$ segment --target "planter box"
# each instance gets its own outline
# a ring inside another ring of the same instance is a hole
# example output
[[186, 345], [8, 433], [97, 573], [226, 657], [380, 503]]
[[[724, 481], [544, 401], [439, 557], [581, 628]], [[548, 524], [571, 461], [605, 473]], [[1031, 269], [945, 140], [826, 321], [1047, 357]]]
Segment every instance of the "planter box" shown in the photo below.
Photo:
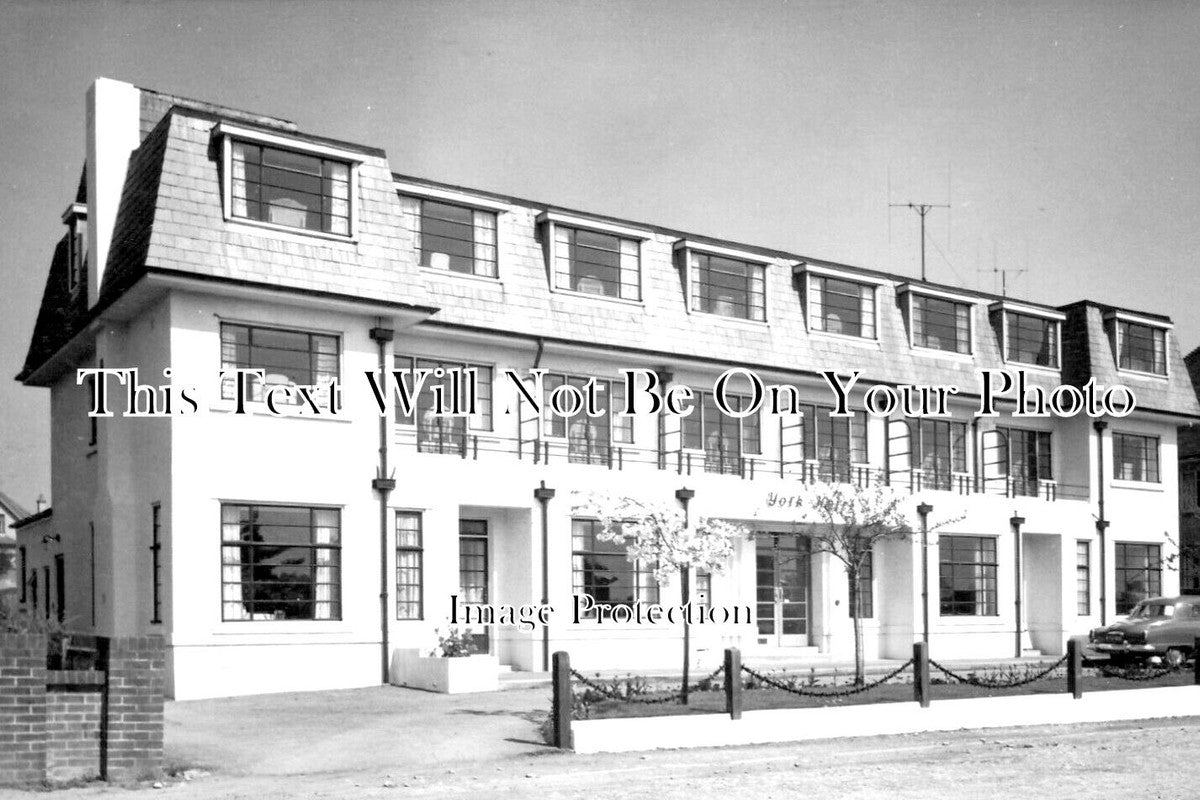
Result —
[[451, 694], [492, 691], [499, 690], [499, 664], [497, 657], [485, 655], [449, 658], [422, 655], [420, 649], [398, 649], [393, 651], [390, 673], [391, 683], [395, 685]]

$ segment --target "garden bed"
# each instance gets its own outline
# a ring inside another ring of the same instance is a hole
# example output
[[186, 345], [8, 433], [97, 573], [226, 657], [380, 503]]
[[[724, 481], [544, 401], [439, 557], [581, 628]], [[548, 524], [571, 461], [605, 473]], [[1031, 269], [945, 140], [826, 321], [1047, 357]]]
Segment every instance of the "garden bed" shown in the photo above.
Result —
[[[675, 687], [667, 683], [651, 683], [634, 678], [599, 681], [603, 686], [616, 688], [620, 693], [630, 690], [632, 702], [614, 699], [599, 699], [596, 691], [576, 684], [574, 717], [578, 719], [601, 719], [677, 715], [725, 713], [725, 697], [720, 678], [707, 690], [690, 692], [688, 706], [681, 705], [678, 700], [665, 702], [638, 702], [666, 698]], [[746, 688], [742, 694], [744, 710], [788, 709], [907, 702], [915, 702], [911, 677], [906, 681], [897, 680], [858, 694], [832, 697], [803, 696], [772, 687]], [[932, 703], [941, 700], [1048, 694], [1063, 694], [1067, 692], [1065, 674], [1060, 670], [1055, 674], [1020, 687], [1008, 688], [987, 688], [933, 678], [931, 688]], [[1085, 693], [1114, 690], [1192, 685], [1195, 676], [1189, 668], [1147, 681], [1132, 681], [1116, 677], [1106, 677], [1089, 668], [1084, 674], [1083, 689]], [[830, 692], [852, 688], [847, 685], [813, 685], [806, 681], [795, 684], [803, 692]], [[769, 677], [787, 683], [788, 676], [776, 674]], [[975, 677], [986, 677], [987, 673], [975, 673]], [[1014, 677], [1007, 673], [1002, 677]]]

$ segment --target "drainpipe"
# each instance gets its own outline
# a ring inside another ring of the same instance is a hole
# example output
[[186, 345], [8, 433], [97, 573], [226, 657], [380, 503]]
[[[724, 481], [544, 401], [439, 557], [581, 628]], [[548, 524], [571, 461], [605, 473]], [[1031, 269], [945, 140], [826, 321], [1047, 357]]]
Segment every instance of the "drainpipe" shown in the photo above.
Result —
[[[547, 488], [543, 479], [539, 487], [534, 490], [534, 496], [541, 506], [541, 530], [542, 594], [541, 603], [543, 607], [547, 607], [549, 602], [548, 529], [548, 509], [549, 501], [555, 497], [556, 491], [551, 488]], [[548, 672], [550, 668], [550, 639], [549, 624], [543, 626], [542, 643], [542, 671]]]
[[[389, 473], [388, 458], [389, 414], [380, 414], [379, 427], [379, 462], [376, 476], [372, 482], [372, 488], [379, 493], [380, 584], [379, 589], [381, 645], [381, 684], [389, 684], [389, 634], [387, 557], [389, 496], [396, 486], [396, 481]], [[378, 344], [378, 358], [380, 377], [380, 386], [386, 386], [387, 372], [387, 345], [394, 340], [394, 329], [375, 327], [370, 330], [370, 337]]]
[[1021, 525], [1025, 523], [1025, 518], [1015, 514], [1009, 519], [1014, 539], [1015, 587], [1015, 658], [1020, 658], [1023, 652], [1022, 643], [1022, 575], [1021, 536]]
[[921, 538], [922, 624], [922, 640], [927, 646], [929, 641], [929, 585], [928, 546], [928, 528], [927, 519], [929, 514], [933, 509], [932, 505], [922, 502], [917, 507], [917, 512], [920, 518]]
[[[690, 567], [682, 567], [681, 572], [681, 593], [682, 605], [685, 610], [683, 632], [683, 642], [684, 652], [681, 697], [681, 703], [687, 706], [689, 692], [688, 688], [690, 659], [690, 625], [687, 611], [690, 601]], [[675, 491], [675, 497], [682, 505], [685, 529], [690, 526], [689, 513], [689, 502], [695, 497], [695, 491], [685, 487]]]
[[1100, 620], [1102, 626], [1106, 624], [1107, 612], [1107, 599], [1106, 586], [1107, 582], [1106, 533], [1109, 523], [1105, 516], [1105, 485], [1104, 462], [1104, 431], [1107, 427], [1107, 421], [1097, 420], [1092, 423], [1097, 433], [1098, 509], [1098, 517], [1095, 524], [1098, 536], [1099, 551], [1099, 586]]

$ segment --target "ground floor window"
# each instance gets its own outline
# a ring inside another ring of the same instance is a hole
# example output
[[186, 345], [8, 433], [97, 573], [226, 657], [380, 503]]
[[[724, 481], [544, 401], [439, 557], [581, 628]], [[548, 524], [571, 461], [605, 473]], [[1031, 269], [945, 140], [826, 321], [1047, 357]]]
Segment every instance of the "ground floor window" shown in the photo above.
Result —
[[[861, 617], [865, 619], [873, 617], [873, 580], [874, 576], [873, 553], [867, 552], [859, 570], [858, 579], [858, 598]], [[853, 605], [853, 596], [851, 596], [851, 603], [850, 614], [853, 619], [856, 610]]]
[[1091, 614], [1090, 603], [1090, 571], [1091, 567], [1090, 542], [1086, 541], [1077, 541], [1077, 564], [1076, 568], [1077, 582], [1077, 612], [1081, 617]]
[[1155, 544], [1115, 543], [1115, 568], [1116, 614], [1124, 614], [1131, 610], [1137, 602], [1147, 598], [1159, 596], [1162, 592], [1161, 581], [1162, 574], [1161, 547]]
[[396, 557], [396, 619], [423, 619], [423, 518], [420, 512], [399, 511], [395, 517]]
[[940, 615], [945, 616], [993, 616], [997, 614], [997, 566], [996, 539], [991, 537], [961, 536], [941, 536], [939, 542]]
[[340, 513], [339, 509], [274, 505], [224, 504], [222, 508], [222, 607], [224, 620], [340, 619]]
[[650, 565], [629, 561], [625, 545], [601, 540], [598, 536], [602, 529], [599, 520], [576, 519], [572, 521], [573, 589], [576, 595], [589, 594], [598, 606], [629, 605], [636, 601], [648, 604], [659, 602], [659, 589]]

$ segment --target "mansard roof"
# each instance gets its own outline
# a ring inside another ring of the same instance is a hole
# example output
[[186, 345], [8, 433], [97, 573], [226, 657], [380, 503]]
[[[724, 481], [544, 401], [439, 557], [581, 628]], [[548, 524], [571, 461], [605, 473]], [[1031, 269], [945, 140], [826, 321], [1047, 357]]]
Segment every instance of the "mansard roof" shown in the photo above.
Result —
[[[436, 311], [423, 326], [447, 326], [635, 352], [745, 366], [788, 374], [860, 370], [866, 383], [956, 385], [967, 395], [978, 383], [977, 369], [1006, 367], [991, 307], [1009, 298], [767, 248], [392, 173], [384, 151], [302, 133], [293, 122], [143, 90], [140, 147], [132, 154], [97, 305], [86, 310], [65, 296], [65, 248], [57, 247], [30, 352], [19, 379], [26, 379], [89, 321], [148, 273], [181, 275], [367, 300]], [[355, 242], [274, 234], [224, 221], [217, 127], [223, 122], [353, 151], [359, 159], [358, 230]], [[1021, 300], [1024, 305], [1063, 316], [1063, 370], [1031, 370], [1030, 383], [1052, 388], [1063, 382], [1081, 385], [1093, 376], [1102, 386], [1120, 382], [1136, 388], [1141, 408], [1199, 418], [1200, 411], [1174, 336], [1168, 336], [1168, 376], [1156, 377], [1119, 372], [1104, 317], [1115, 308], [1084, 300], [1060, 307]], [[403, 213], [398, 195], [405, 185], [448, 190], [483, 199], [505, 210], [499, 238], [500, 279], [484, 280], [419, 268], [415, 234]], [[623, 302], [551, 290], [539, 218], [548, 211], [639, 230], [643, 292], [640, 302]], [[767, 323], [751, 322], [689, 311], [684, 274], [674, 253], [680, 242], [746, 251], [766, 263]], [[803, 269], [826, 268], [848, 273], [877, 285], [878, 339], [862, 342], [808, 331]], [[974, 346], [968, 357], [912, 348], [903, 309], [905, 291], [943, 291], [970, 299]], [[1165, 316], [1137, 312], [1140, 316], [1170, 324]]]

